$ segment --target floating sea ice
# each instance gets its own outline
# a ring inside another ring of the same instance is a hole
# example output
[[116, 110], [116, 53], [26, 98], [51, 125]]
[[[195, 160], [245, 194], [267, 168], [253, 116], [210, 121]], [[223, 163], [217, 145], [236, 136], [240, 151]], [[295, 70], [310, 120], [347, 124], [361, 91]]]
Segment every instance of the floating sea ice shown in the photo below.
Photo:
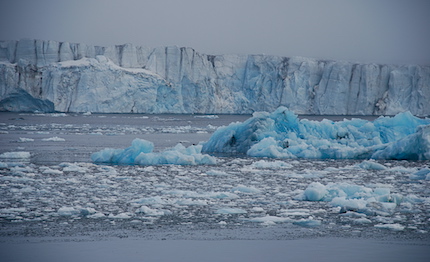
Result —
[[357, 165], [359, 167], [363, 169], [372, 170], [383, 170], [388, 169], [383, 165], [378, 163], [373, 160], [366, 160]]
[[148, 205], [163, 205], [167, 204], [167, 202], [159, 196], [153, 196], [155, 197], [150, 197], [138, 199], [131, 201], [134, 203], [136, 203]]
[[418, 171], [411, 175], [410, 174], [410, 179], [419, 180], [430, 180], [430, 170], [429, 168], [425, 168]]
[[105, 216], [104, 214], [100, 212], [97, 212], [91, 215], [87, 216], [87, 218], [98, 219], [105, 217]]
[[47, 141], [56, 142], [62, 142], [67, 141], [63, 138], [57, 137], [53, 137], [49, 138], [45, 138], [41, 140], [43, 141]]
[[398, 114], [394, 117], [381, 117], [372, 122], [360, 119], [347, 120], [336, 122], [325, 119], [319, 122], [305, 119], [299, 120], [298, 116], [284, 107], [280, 107], [271, 114], [263, 112], [254, 113], [253, 117], [242, 123], [233, 123], [228, 126], [218, 128], [207, 142], [203, 144], [202, 152], [225, 153], [239, 153], [254, 157], [287, 158], [348, 159], [404, 159], [421, 160], [430, 159], [430, 119], [420, 119], [407, 112]]
[[222, 208], [215, 211], [216, 214], [245, 214], [248, 212], [242, 209], [236, 208]]
[[276, 223], [292, 222], [295, 220], [291, 220], [293, 219], [287, 217], [283, 217], [273, 216], [268, 215], [263, 217], [259, 217], [248, 219], [246, 219], [247, 221], [261, 223], [268, 225], [270, 225]]
[[88, 173], [88, 169], [86, 167], [82, 166], [81, 165], [83, 164], [71, 163], [61, 163], [59, 166], [63, 167], [63, 171], [68, 172]]
[[316, 183], [311, 183], [306, 189], [304, 192], [304, 200], [313, 201], [321, 201], [328, 193], [328, 191], [325, 186], [318, 182], [314, 182]]
[[134, 216], [133, 215], [133, 214], [126, 212], [122, 212], [124, 213], [120, 213], [116, 215], [112, 214], [109, 214], [108, 218], [117, 219], [128, 219]]
[[206, 175], [213, 176], [229, 176], [229, 174], [223, 171], [217, 170], [210, 170], [206, 172]]
[[59, 170], [48, 168], [50, 167], [45, 167], [47, 168], [41, 168], [43, 174], [48, 174], [59, 175], [63, 174], [63, 172]]
[[321, 221], [319, 220], [314, 219], [311, 217], [307, 219], [302, 219], [294, 221], [293, 224], [298, 225], [304, 227], [317, 227], [321, 225]]
[[356, 219], [353, 219], [352, 222], [353, 224], [360, 225], [366, 224], [370, 224], [373, 222], [369, 219], [365, 218], [360, 218]]
[[394, 212], [394, 209], [404, 201], [413, 203], [421, 200], [419, 199], [414, 199], [413, 196], [404, 197], [399, 194], [395, 194], [391, 193], [389, 188], [370, 188], [358, 185], [343, 183], [328, 183], [326, 186], [318, 182], [313, 182], [308, 186], [298, 198], [303, 200], [312, 201], [323, 201], [330, 202], [331, 206], [340, 207], [340, 212], [346, 212], [351, 210], [369, 214], [379, 213], [390, 214]]
[[0, 217], [13, 220], [11, 219], [16, 219], [21, 215], [28, 212], [27, 211], [26, 208], [4, 208], [0, 209]]
[[292, 165], [282, 161], [272, 161], [260, 160], [251, 164], [251, 167], [269, 169], [286, 169], [291, 168], [294, 166]]
[[258, 189], [254, 187], [250, 187], [242, 185], [239, 185], [235, 187], [230, 190], [235, 193], [239, 193], [254, 194], [261, 193], [261, 190]]
[[31, 157], [31, 156], [30, 152], [8, 152], [0, 154], [0, 158], [9, 159], [27, 159]]
[[79, 215], [80, 212], [74, 208], [72, 207], [62, 207], [57, 211], [58, 215], [63, 216], [70, 216]]
[[141, 206], [140, 208], [136, 210], [136, 213], [143, 213], [148, 216], [162, 216], [166, 214], [170, 214], [171, 212], [169, 211], [153, 209], [149, 207], [145, 206]]
[[280, 213], [283, 216], [310, 216], [310, 210], [308, 209], [284, 209], [286, 210], [281, 210]]
[[163, 193], [165, 194], [178, 196], [188, 198], [199, 198], [224, 199], [235, 199], [239, 198], [239, 196], [233, 193], [227, 192], [198, 192], [186, 190], [172, 190], [170, 191], [164, 191]]
[[60, 208], [59, 208], [57, 212], [58, 215], [61, 216], [88, 216], [97, 213], [95, 209], [91, 208], [73, 207], [68, 207], [64, 206]]
[[208, 201], [204, 200], [198, 200], [186, 198], [184, 199], [180, 198], [182, 199], [179, 199], [174, 202], [176, 205], [183, 206], [204, 206], [208, 205]]
[[158, 153], [153, 153], [154, 146], [152, 142], [141, 139], [134, 139], [131, 146], [125, 149], [110, 149], [108, 148], [92, 154], [91, 158], [94, 162], [101, 163], [127, 164], [150, 165], [161, 165], [165, 164], [186, 165], [192, 165], [205, 164], [207, 165], [216, 164], [216, 158], [208, 155], [202, 154], [201, 153], [202, 146], [200, 145], [186, 147], [181, 144], [178, 144], [174, 147]]
[[405, 227], [400, 224], [394, 223], [396, 224], [380, 224], [374, 225], [375, 228], [390, 229], [388, 230], [400, 231], [404, 230]]
[[22, 143], [27, 142], [32, 142], [35, 140], [31, 138], [24, 138], [20, 137], [18, 141], [18, 142]]
[[194, 118], [204, 118], [211, 119], [215, 119], [219, 118], [218, 115], [196, 115], [198, 116], [194, 116]]

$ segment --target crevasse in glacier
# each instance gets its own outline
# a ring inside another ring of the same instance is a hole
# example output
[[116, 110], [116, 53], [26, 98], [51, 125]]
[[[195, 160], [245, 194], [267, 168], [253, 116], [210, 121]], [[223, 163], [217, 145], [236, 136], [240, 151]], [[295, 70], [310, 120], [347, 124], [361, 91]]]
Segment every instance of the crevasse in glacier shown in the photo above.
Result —
[[[146, 113], [228, 113], [241, 114], [259, 111], [272, 111], [283, 105], [298, 114], [335, 115], [392, 115], [406, 111], [418, 116], [430, 116], [430, 66], [404, 65], [383, 65], [330, 61], [294, 57], [290, 58], [264, 55], [208, 55], [200, 53], [191, 48], [169, 47], [146, 48], [129, 44], [105, 47], [61, 42], [26, 39], [18, 41], [0, 41], [0, 101], [7, 99], [11, 101], [11, 96], [27, 93], [38, 101], [48, 100], [54, 104], [54, 110], [63, 112]], [[18, 105], [7, 107], [16, 111], [29, 110]]]
[[223, 153], [244, 154], [254, 157], [287, 158], [349, 159], [402, 159], [421, 160], [430, 159], [430, 120], [415, 117], [409, 112], [401, 113], [393, 117], [380, 117], [373, 121], [358, 119], [345, 120], [336, 122], [325, 119], [319, 122], [300, 118], [285, 107], [281, 107], [272, 113], [261, 112], [254, 113], [253, 117], [242, 123], [233, 123], [228, 126], [219, 128], [203, 146], [202, 152], [209, 153]]

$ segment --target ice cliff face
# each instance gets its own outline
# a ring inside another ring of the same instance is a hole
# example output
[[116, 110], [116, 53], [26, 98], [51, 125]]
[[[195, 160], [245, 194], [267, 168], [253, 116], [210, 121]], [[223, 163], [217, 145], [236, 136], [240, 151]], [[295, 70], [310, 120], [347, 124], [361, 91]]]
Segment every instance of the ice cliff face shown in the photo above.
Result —
[[[19, 98], [17, 94], [27, 94], [34, 98], [36, 102], [53, 102], [55, 110], [65, 112], [85, 112], [194, 113], [250, 113], [256, 111], [272, 111], [282, 105], [299, 114], [368, 115], [391, 114], [407, 111], [419, 116], [430, 116], [430, 66], [408, 66], [361, 64], [259, 55], [222, 55], [216, 56], [201, 54], [190, 48], [168, 47], [150, 48], [140, 47], [129, 44], [106, 47], [92, 46], [62, 42], [34, 40], [0, 41], [0, 101], [7, 101], [9, 105]], [[17, 106], [8, 106], [16, 110], [25, 110]]]

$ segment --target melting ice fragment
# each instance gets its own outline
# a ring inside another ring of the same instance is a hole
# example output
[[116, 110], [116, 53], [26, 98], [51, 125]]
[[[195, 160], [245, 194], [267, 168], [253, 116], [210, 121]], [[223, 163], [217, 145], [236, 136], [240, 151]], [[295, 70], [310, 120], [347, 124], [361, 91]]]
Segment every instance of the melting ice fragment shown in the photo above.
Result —
[[248, 213], [244, 210], [239, 208], [223, 208], [216, 210], [215, 213], [218, 214], [244, 214]]
[[363, 169], [370, 170], [385, 170], [386, 168], [385, 166], [374, 161], [368, 160], [367, 162], [367, 160], [362, 162], [357, 166]]
[[125, 149], [114, 149], [108, 148], [92, 154], [91, 158], [94, 162], [101, 163], [126, 164], [151, 165], [159, 165], [168, 164], [183, 165], [212, 164], [216, 164], [216, 158], [205, 154], [201, 154], [201, 145], [186, 147], [181, 144], [178, 144], [174, 147], [161, 152], [153, 152], [154, 146], [152, 142], [141, 139], [134, 139], [131, 146]]
[[371, 188], [359, 185], [344, 183], [328, 183], [326, 186], [318, 182], [314, 182], [308, 185], [308, 186], [298, 198], [307, 201], [324, 201], [328, 202], [335, 207], [340, 207], [340, 212], [354, 211], [370, 215], [379, 214], [392, 214], [397, 207], [404, 203], [410, 203], [412, 204], [421, 201], [421, 199], [417, 199], [410, 195], [406, 197], [400, 194], [391, 192], [389, 188]]
[[410, 179], [419, 180], [430, 180], [430, 169], [428, 168], [424, 168], [414, 173], [409, 177]]
[[5, 159], [26, 159], [30, 158], [31, 155], [30, 152], [23, 152], [19, 151], [21, 152], [7, 152], [0, 154], [0, 158]]
[[246, 154], [253, 157], [336, 159], [402, 159], [423, 160], [430, 159], [430, 119], [422, 119], [415, 117], [409, 112], [401, 113], [393, 117], [380, 117], [373, 121], [358, 119], [345, 120], [336, 122], [325, 119], [319, 122], [300, 118], [283, 106], [272, 113], [260, 112], [256, 113], [249, 119], [241, 123], [233, 123], [228, 126], [219, 128], [203, 146], [202, 152], [209, 153], [233, 153]]

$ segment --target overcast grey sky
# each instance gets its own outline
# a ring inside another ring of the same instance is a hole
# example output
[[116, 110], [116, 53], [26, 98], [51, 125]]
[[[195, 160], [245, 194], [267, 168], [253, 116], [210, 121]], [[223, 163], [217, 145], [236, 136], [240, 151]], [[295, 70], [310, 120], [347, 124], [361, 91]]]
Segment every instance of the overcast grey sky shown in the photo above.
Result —
[[23, 38], [64, 41], [106, 46], [116, 44], [131, 43], [150, 47], [172, 45], [192, 47], [200, 52], [208, 54], [262, 54], [286, 56], [300, 56], [351, 61], [385, 63], [430, 64], [430, 0], [210, 0], [106, 0], [102, 1], [90, 0], [0, 0], [0, 40], [17, 40]]

